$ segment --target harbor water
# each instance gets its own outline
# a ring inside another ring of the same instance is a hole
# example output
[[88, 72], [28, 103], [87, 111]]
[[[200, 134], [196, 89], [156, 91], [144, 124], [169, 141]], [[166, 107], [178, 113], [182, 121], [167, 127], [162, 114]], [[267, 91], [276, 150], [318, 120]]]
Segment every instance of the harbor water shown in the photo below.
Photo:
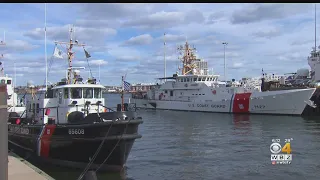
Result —
[[[320, 118], [308, 118], [285, 116], [247, 115], [236, 115], [212, 113], [188, 112], [157, 110], [139, 110], [138, 115], [142, 117], [145, 122], [139, 128], [142, 139], [137, 139], [129, 156], [126, 167], [122, 173], [98, 174], [98, 179], [107, 179], [115, 180], [119, 179], [142, 180], [207, 180], [232, 180], [236, 179], [257, 180], [281, 179], [300, 180], [304, 179], [317, 180], [320, 176], [320, 133]], [[283, 147], [285, 138], [291, 139], [292, 164], [272, 164], [270, 148], [273, 139], [280, 139]], [[53, 166], [41, 166], [40, 168], [55, 179], [67, 180], [76, 179], [82, 172]], [[119, 94], [104, 94], [108, 106], [115, 107], [121, 100]], [[130, 95], [126, 95], [127, 102]]]

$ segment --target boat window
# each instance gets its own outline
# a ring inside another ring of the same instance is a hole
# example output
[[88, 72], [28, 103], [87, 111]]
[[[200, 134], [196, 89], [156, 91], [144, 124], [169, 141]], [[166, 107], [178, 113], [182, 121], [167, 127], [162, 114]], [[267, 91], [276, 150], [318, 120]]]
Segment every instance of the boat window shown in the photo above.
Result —
[[55, 89], [53, 91], [53, 97], [56, 98], [58, 97], [58, 91], [59, 90]]
[[71, 97], [74, 99], [78, 99], [82, 98], [82, 88], [71, 88]]
[[69, 93], [68, 88], [64, 88], [64, 98], [67, 99], [69, 98]]
[[36, 111], [38, 114], [40, 109], [39, 108], [39, 103], [37, 103], [36, 106]]
[[33, 111], [32, 110], [32, 104], [30, 102], [29, 107], [29, 112]]
[[187, 82], [189, 82], [189, 78], [187, 78]]
[[167, 93], [167, 90], [165, 90], [165, 93]]
[[173, 96], [173, 91], [170, 91], [170, 96]]
[[198, 81], [197, 80], [197, 78], [194, 78], [194, 82]]
[[5, 80], [3, 78], [1, 81], [1, 84], [5, 84]]
[[204, 77], [203, 76], [202, 81], [205, 81], [207, 79]]
[[84, 88], [84, 98], [93, 98], [93, 88]]
[[201, 81], [201, 78], [199, 76], [198, 81]]
[[101, 98], [102, 97], [101, 94], [101, 89], [99, 88], [94, 88], [94, 98]]
[[12, 81], [11, 80], [7, 80], [7, 84], [9, 84], [10, 85]]

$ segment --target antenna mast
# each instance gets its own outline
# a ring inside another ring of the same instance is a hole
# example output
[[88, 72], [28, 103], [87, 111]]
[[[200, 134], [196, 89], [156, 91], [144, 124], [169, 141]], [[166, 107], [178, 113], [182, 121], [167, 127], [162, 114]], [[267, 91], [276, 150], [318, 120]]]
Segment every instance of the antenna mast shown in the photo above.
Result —
[[315, 5], [315, 53], [317, 49], [316, 40], [316, 3]]
[[[164, 77], [166, 77], [166, 41], [165, 36], [166, 38], [166, 33], [164, 33]], [[166, 79], [165, 80], [166, 82]]]
[[46, 65], [45, 70], [45, 74], [46, 72], [45, 79], [45, 88], [47, 92], [48, 82], [48, 72], [47, 57], [47, 45], [46, 38], [47, 40], [46, 27], [46, 21], [47, 17], [46, 19], [47, 13], [47, 3], [45, 3], [45, 22], [44, 24], [45, 28], [44, 26], [45, 41], [45, 67]]
[[72, 52], [73, 45], [74, 46], [84, 47], [86, 45], [84, 44], [79, 44], [76, 40], [74, 43], [72, 37], [73, 33], [73, 29], [71, 26], [70, 31], [70, 38], [69, 42], [60, 42], [56, 41], [55, 43], [57, 44], [61, 44], [61, 45], [63, 44], [67, 46], [68, 65], [67, 80], [67, 84], [71, 84], [72, 76], [72, 61], [74, 57], [74, 52]]
[[[0, 41], [0, 45], [6, 46], [4, 45], [6, 45], [5, 40], [5, 30], [4, 32], [4, 36], [2, 41]], [[0, 62], [1, 71], [0, 69], [1, 72], [1, 75], [4, 76], [4, 70], [2, 62]], [[0, 60], [2, 58], [4, 58], [3, 54], [1, 54], [0, 56]]]
[[180, 52], [180, 54], [182, 54], [181, 51], [184, 51], [184, 53], [181, 61], [183, 62], [182, 73], [182, 75], [185, 75], [189, 73], [190, 72], [192, 72], [194, 64], [193, 63], [196, 59], [195, 55], [194, 54], [194, 50], [195, 52], [196, 48], [190, 48], [190, 47], [187, 41], [186, 42], [184, 46], [184, 48], [182, 45], [178, 47], [178, 49]]

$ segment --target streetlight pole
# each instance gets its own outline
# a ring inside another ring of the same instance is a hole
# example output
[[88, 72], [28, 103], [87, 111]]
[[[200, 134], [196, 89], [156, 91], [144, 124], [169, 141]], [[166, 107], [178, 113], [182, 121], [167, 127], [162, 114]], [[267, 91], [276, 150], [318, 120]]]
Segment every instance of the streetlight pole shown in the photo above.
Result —
[[227, 82], [226, 71], [226, 52], [225, 54], [226, 45], [228, 45], [228, 43], [226, 42], [221, 43], [224, 45], [224, 78], [225, 82]]

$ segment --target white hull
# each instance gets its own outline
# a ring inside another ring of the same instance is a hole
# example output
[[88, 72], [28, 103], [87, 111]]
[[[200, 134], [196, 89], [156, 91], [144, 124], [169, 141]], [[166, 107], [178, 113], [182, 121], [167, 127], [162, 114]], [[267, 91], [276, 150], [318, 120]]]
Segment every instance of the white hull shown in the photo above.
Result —
[[298, 115], [302, 114], [307, 105], [306, 101], [307, 102], [311, 97], [315, 91], [315, 88], [308, 89], [299, 89], [289, 90], [273, 91], [261, 92], [243, 93], [239, 93], [233, 94], [230, 98], [219, 100], [216, 98], [206, 100], [200, 99], [195, 99], [192, 101], [184, 101], [162, 100], [132, 99], [138, 108], [159, 109], [179, 110], [188, 111], [211, 112], [236, 113], [268, 114]]

